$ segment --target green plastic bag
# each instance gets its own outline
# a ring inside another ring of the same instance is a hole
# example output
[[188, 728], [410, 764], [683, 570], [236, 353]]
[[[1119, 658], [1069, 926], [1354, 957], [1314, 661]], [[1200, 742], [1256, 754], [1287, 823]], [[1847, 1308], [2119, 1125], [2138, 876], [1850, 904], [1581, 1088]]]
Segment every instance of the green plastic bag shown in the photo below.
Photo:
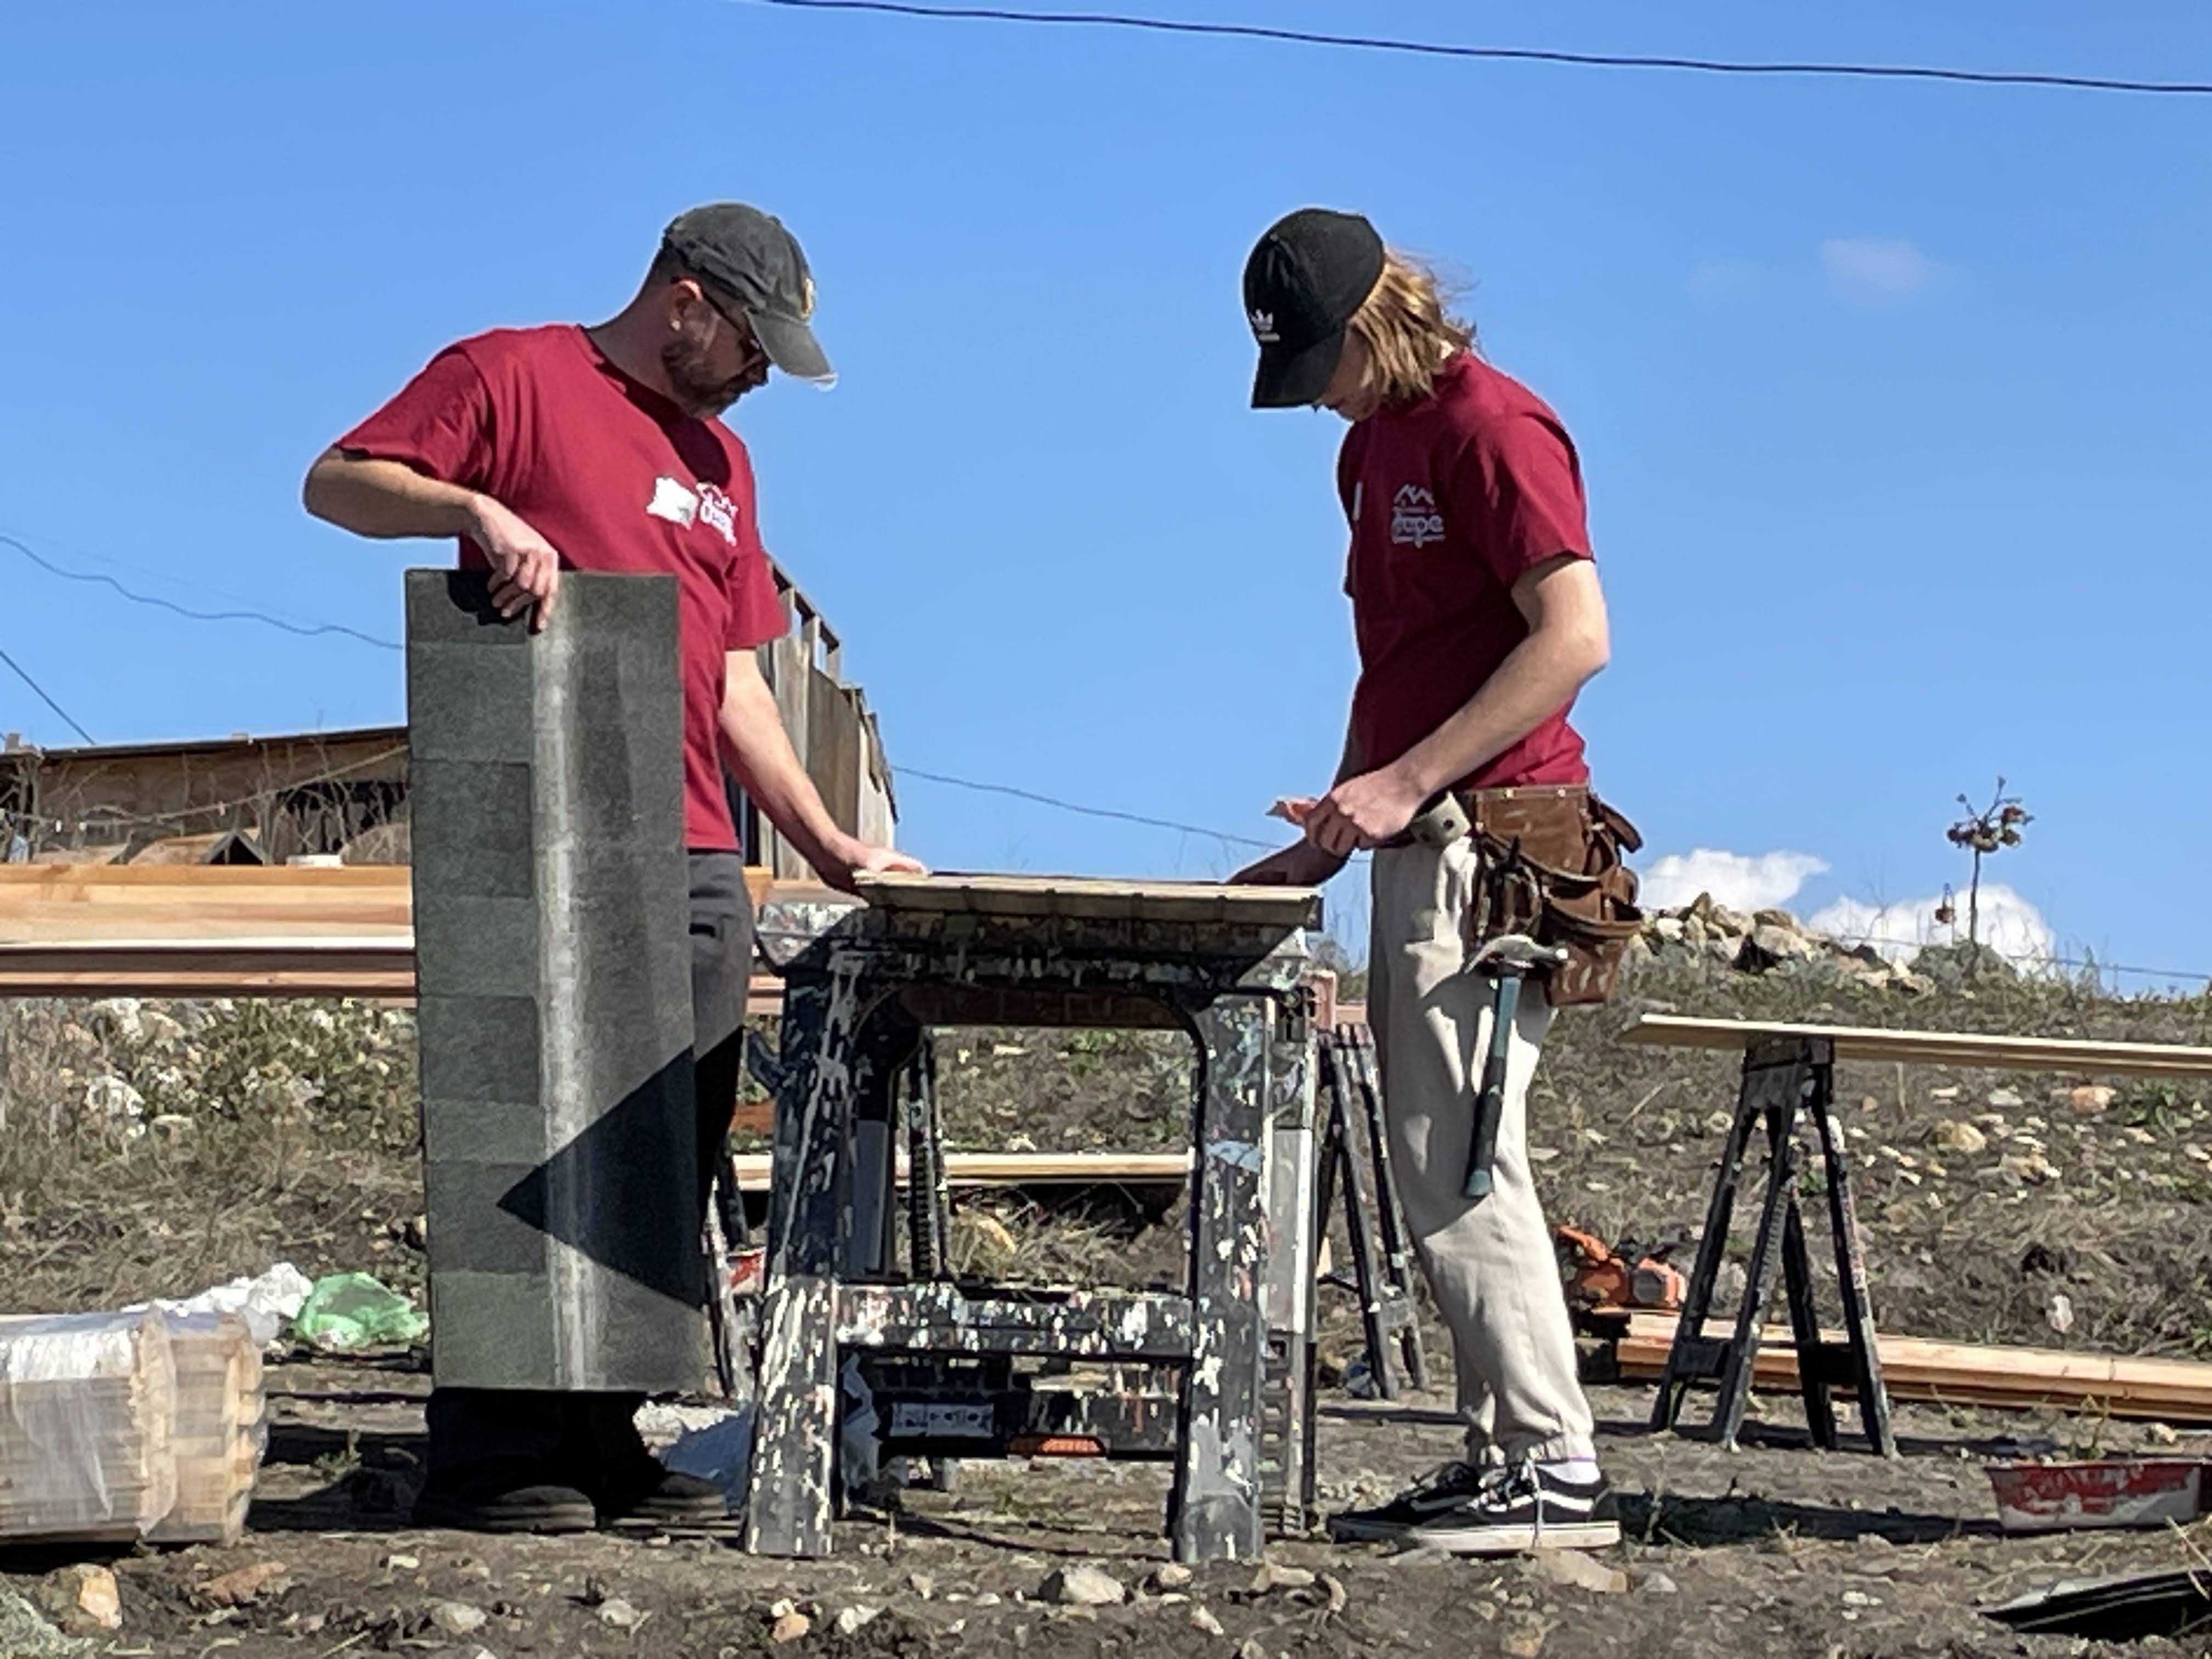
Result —
[[389, 1289], [371, 1275], [357, 1272], [328, 1275], [316, 1280], [292, 1323], [295, 1335], [316, 1347], [336, 1352], [407, 1346], [418, 1340], [428, 1331], [428, 1318], [401, 1295]]

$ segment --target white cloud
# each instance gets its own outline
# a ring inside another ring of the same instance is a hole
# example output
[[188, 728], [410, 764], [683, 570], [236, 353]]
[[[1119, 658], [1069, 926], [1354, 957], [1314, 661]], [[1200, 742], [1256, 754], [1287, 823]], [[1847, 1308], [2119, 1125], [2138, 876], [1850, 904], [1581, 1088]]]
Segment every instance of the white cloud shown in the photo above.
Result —
[[1848, 302], [1863, 305], [1894, 305], [1914, 299], [1936, 286], [1946, 274], [1945, 268], [1907, 240], [1832, 238], [1821, 242], [1818, 253], [1832, 294]]
[[1783, 906], [1796, 894], [1807, 878], [1828, 870], [1826, 861], [1812, 854], [1785, 850], [1751, 855], [1701, 848], [1683, 854], [1668, 854], [1656, 860], [1643, 871], [1641, 902], [1647, 908], [1675, 908], [1690, 903], [1701, 893], [1709, 893], [1717, 903], [1744, 912]]
[[[1870, 944], [1893, 962], [1908, 959], [1921, 945], [1966, 939], [1968, 900], [1960, 893], [1951, 901], [1957, 914], [1955, 927], [1936, 922], [1934, 913], [1943, 900], [1932, 896], [1878, 906], [1848, 898], [1837, 900], [1809, 918], [1808, 927], [1846, 942]], [[1986, 883], [1979, 890], [1979, 940], [2010, 960], [2027, 965], [2048, 963], [2056, 951], [2053, 933], [2037, 908], [2007, 885]]]

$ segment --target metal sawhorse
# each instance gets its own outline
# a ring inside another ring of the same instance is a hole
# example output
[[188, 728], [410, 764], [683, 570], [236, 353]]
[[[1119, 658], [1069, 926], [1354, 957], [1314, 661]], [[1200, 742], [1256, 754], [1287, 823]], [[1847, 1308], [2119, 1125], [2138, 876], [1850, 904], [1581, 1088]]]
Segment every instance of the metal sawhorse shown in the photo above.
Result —
[[[1166, 1528], [1178, 1560], [1257, 1556], [1267, 1523], [1299, 1523], [1310, 1506], [1315, 1042], [1304, 929], [1317, 919], [1317, 896], [1303, 890], [992, 878], [864, 878], [861, 904], [828, 891], [772, 898], [759, 919], [761, 949], [786, 981], [754, 1450], [749, 1476], [744, 1547], [763, 1553], [818, 1556], [830, 1551], [840, 1391], [848, 1356], [876, 1362], [875, 1407], [904, 1454], [961, 1458], [1016, 1450], [1006, 1413], [1060, 1411], [1104, 1455], [1171, 1459], [1176, 1467]], [[932, 1026], [965, 1024], [1182, 1028], [1197, 1044], [1188, 1284], [1181, 1293], [991, 1287], [896, 1272], [894, 1188], [898, 1091]], [[1007, 1362], [1098, 1364], [1140, 1381], [1086, 1403], [1029, 1387], [1021, 1404], [1005, 1384]]]

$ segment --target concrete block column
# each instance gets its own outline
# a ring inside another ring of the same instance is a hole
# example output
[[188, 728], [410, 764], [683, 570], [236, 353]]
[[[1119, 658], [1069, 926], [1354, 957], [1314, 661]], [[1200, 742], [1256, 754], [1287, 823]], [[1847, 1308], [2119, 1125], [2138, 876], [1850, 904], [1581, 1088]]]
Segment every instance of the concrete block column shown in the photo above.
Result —
[[443, 1387], [656, 1391], [696, 1388], [703, 1370], [703, 1270], [696, 1209], [687, 872], [683, 842], [682, 699], [674, 579], [564, 574], [558, 607], [544, 633], [498, 617], [479, 573], [417, 570], [406, 577], [411, 830], [434, 1372]]

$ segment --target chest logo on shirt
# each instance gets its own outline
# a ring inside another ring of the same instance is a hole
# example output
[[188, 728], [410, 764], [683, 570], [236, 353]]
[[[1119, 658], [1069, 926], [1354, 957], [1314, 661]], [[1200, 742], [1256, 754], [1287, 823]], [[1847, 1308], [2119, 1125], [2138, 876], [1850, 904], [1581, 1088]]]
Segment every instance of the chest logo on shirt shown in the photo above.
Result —
[[702, 484], [696, 490], [665, 475], [655, 478], [653, 494], [645, 508], [648, 514], [686, 528], [702, 522], [719, 533], [727, 544], [735, 545], [736, 507], [724, 491], [712, 483]]
[[1443, 540], [1445, 533], [1443, 520], [1431, 492], [1425, 487], [1409, 484], [1400, 487], [1393, 498], [1389, 541], [1395, 545], [1409, 545], [1416, 548]]

